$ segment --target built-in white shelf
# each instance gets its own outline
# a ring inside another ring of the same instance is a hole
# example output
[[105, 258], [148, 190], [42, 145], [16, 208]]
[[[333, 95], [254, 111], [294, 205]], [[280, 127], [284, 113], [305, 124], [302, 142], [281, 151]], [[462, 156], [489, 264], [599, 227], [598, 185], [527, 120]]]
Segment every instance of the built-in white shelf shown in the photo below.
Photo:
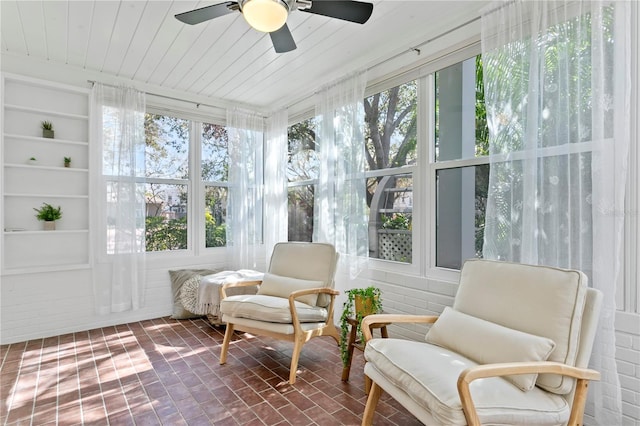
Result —
[[6, 163], [4, 167], [19, 168], [27, 168], [45, 170], [53, 171], [70, 172], [77, 172], [88, 173], [88, 169], [80, 168], [69, 167], [53, 166], [45, 166], [26, 164]]
[[[89, 96], [88, 90], [3, 73], [2, 114], [4, 118], [0, 152], [2, 166], [1, 183], [2, 194], [0, 208], [0, 232], [1, 275], [9, 275], [72, 270], [89, 268], [91, 238], [89, 224]], [[44, 230], [34, 211], [43, 202], [62, 207], [62, 218], [56, 222], [56, 230]], [[41, 121], [53, 121], [56, 138], [42, 138]], [[71, 167], [63, 167], [66, 156], [72, 158]], [[27, 161], [32, 157], [38, 159], [34, 163]]]
[[32, 136], [13, 134], [5, 133], [4, 135], [5, 139], [12, 139], [29, 140], [37, 142], [41, 142], [63, 144], [76, 145], [83, 146], [87, 146], [89, 145], [87, 141], [77, 141], [61, 139], [53, 138], [47, 138]]
[[10, 104], [5, 103], [5, 109], [10, 110], [40, 114], [49, 115], [80, 120], [88, 120], [88, 115], [83, 115], [73, 114], [50, 110], [46, 109], [34, 108], [20, 105]]
[[43, 198], [54, 198], [77, 199], [88, 199], [89, 197], [88, 195], [84, 195], [62, 194], [43, 194], [21, 193], [4, 193], [5, 197], [20, 197]]
[[4, 231], [5, 236], [24, 235], [49, 235], [54, 236], [62, 234], [69, 234], [88, 233], [88, 229], [70, 230], [60, 230], [56, 229], [57, 230], [35, 230], [13, 231]]

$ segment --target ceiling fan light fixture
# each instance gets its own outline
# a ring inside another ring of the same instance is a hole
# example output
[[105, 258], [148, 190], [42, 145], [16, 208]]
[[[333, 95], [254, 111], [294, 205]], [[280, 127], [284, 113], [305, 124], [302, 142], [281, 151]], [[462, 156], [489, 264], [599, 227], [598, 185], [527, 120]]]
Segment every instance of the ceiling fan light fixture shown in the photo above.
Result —
[[268, 33], [273, 32], [281, 28], [286, 22], [289, 9], [286, 3], [280, 0], [247, 0], [239, 2], [240, 4], [243, 16], [250, 26], [259, 31]]

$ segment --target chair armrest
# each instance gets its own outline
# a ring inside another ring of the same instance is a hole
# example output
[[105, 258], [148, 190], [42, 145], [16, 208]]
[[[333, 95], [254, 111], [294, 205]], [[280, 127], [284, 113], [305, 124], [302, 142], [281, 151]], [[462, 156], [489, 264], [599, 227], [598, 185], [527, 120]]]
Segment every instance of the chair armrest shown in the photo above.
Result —
[[221, 285], [220, 290], [220, 300], [221, 300], [227, 297], [226, 293], [226, 289], [228, 288], [235, 287], [258, 286], [262, 283], [262, 280], [254, 280], [252, 281], [241, 281], [228, 283]]
[[332, 315], [333, 309], [333, 304], [336, 296], [340, 294], [340, 292], [331, 288], [323, 287], [319, 288], [315, 288], [293, 291], [288, 297], [289, 305], [292, 318], [295, 327], [300, 327], [300, 325], [296, 309], [295, 308], [295, 299], [302, 296], [309, 294], [327, 294], [331, 296], [331, 301], [329, 311], [329, 317], [333, 316]]
[[372, 339], [371, 325], [378, 324], [387, 323], [434, 323], [438, 318], [438, 316], [424, 315], [389, 314], [374, 314], [372, 315], [368, 315], [363, 318], [361, 326], [365, 340], [368, 341]]
[[586, 396], [587, 384], [589, 380], [600, 380], [600, 372], [591, 369], [575, 367], [555, 362], [541, 361], [539, 362], [524, 362], [502, 363], [480, 365], [466, 369], [459, 375], [457, 386], [463, 410], [469, 426], [479, 426], [480, 423], [469, 388], [471, 382], [477, 379], [510, 375], [540, 373], [547, 373], [558, 374], [578, 379], [571, 412], [571, 418], [568, 424], [581, 424]]

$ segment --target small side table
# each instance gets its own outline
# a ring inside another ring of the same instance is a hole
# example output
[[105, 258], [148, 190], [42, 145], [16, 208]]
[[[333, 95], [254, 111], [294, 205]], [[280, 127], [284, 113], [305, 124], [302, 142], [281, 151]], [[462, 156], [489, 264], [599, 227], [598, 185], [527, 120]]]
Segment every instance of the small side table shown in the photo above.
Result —
[[[357, 320], [354, 318], [347, 318], [347, 321], [351, 327], [348, 339], [347, 350], [348, 355], [346, 364], [343, 368], [341, 381], [348, 381], [349, 379], [352, 358], [354, 347], [364, 352], [364, 342], [357, 341]], [[388, 337], [387, 328], [388, 323], [373, 324], [371, 329], [380, 329], [381, 337], [386, 338]], [[365, 391], [367, 394], [370, 387], [370, 381], [365, 375]]]

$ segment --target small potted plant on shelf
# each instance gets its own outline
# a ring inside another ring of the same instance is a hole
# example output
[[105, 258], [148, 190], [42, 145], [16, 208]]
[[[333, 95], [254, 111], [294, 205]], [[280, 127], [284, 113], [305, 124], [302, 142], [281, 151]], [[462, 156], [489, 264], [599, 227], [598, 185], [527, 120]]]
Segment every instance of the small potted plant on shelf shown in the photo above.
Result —
[[68, 168], [69, 166], [70, 168], [71, 161], [71, 157], [64, 157], [64, 167]]
[[30, 157], [27, 162], [28, 164], [33, 165], [37, 164], [37, 159], [34, 157]]
[[53, 126], [52, 122], [46, 120], [41, 122], [42, 132], [43, 138], [54, 138], [54, 133]]
[[44, 203], [41, 208], [33, 208], [37, 212], [36, 216], [38, 220], [44, 221], [44, 230], [55, 230], [55, 221], [60, 219], [62, 215], [60, 205], [56, 208], [51, 205], [52, 204]]
[[340, 320], [341, 332], [340, 348], [343, 364], [346, 366], [349, 360], [348, 349], [349, 318], [354, 318], [356, 321], [356, 336], [359, 341], [364, 342], [361, 327], [361, 322], [364, 317], [371, 314], [380, 313], [382, 310], [382, 305], [381, 292], [379, 288], [372, 286], [365, 288], [356, 288], [346, 291], [347, 299], [344, 304]]

